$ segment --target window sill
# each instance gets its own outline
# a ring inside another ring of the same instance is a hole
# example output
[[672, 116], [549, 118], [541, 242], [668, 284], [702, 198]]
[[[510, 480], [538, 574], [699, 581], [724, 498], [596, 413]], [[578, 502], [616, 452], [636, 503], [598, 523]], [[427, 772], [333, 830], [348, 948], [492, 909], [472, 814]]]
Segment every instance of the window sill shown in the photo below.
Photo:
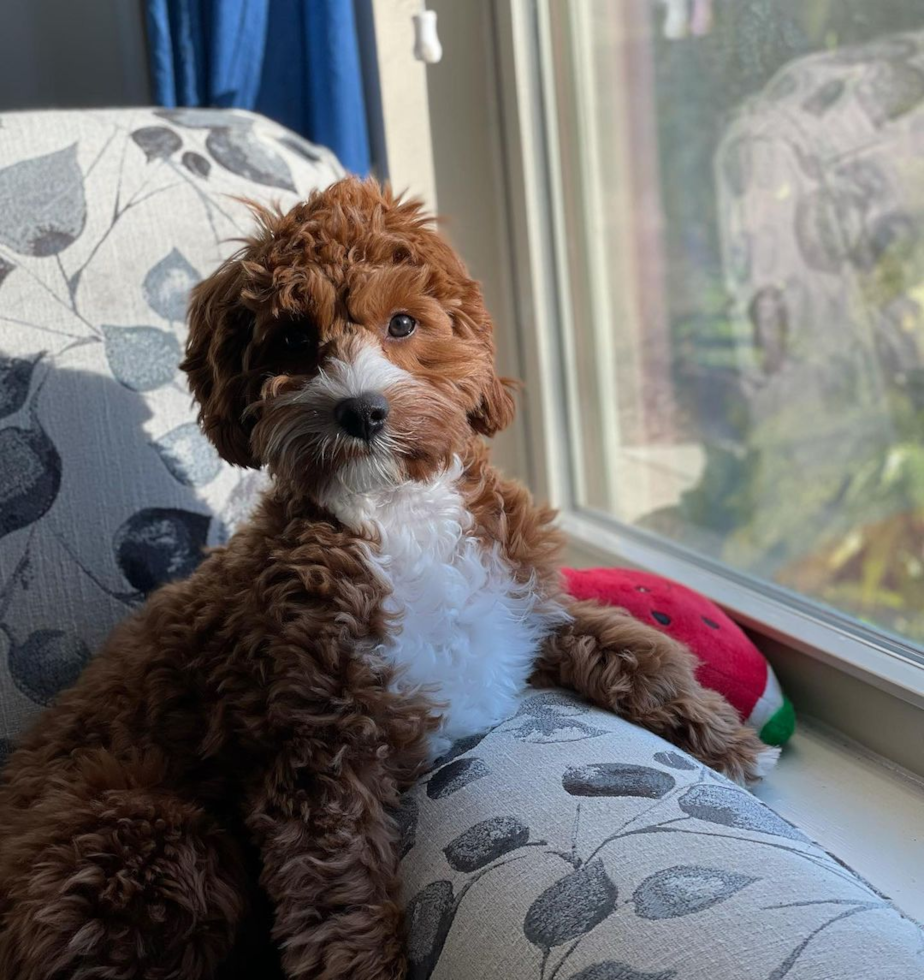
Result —
[[777, 767], [756, 790], [756, 795], [879, 889], [902, 911], [918, 921], [924, 921], [924, 837], [920, 813], [924, 812], [924, 783], [816, 722], [802, 718], [798, 732], [784, 750]]

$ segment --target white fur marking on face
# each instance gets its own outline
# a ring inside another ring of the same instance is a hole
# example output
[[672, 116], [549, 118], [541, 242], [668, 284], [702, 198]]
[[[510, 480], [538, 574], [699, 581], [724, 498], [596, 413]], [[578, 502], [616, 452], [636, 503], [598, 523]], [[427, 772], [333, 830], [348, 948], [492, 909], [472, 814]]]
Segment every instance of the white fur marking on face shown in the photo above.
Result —
[[369, 392], [379, 392], [386, 395], [400, 387], [418, 384], [410, 373], [391, 363], [374, 343], [364, 342], [355, 346], [356, 353], [352, 360], [334, 358], [310, 381], [297, 390], [280, 396], [280, 401], [292, 405], [301, 405], [321, 415], [325, 413], [327, 417], [323, 419], [325, 426], [336, 427], [333, 418], [333, 410], [340, 401]]
[[514, 714], [517, 697], [525, 687], [543, 639], [568, 617], [559, 604], [539, 595], [533, 582], [517, 583], [498, 543], [489, 548], [471, 534], [473, 521], [456, 486], [462, 469], [457, 458], [452, 467], [427, 482], [406, 482], [397, 487], [342, 499], [338, 517], [346, 523], [378, 538], [378, 548], [370, 547], [369, 559], [373, 572], [391, 588], [384, 609], [398, 618], [399, 629], [377, 652], [401, 669], [398, 689], [428, 689], [436, 701], [445, 703], [439, 731], [431, 740], [431, 754], [435, 759], [457, 739], [485, 731]]
[[[298, 406], [301, 410], [284, 424], [277, 426], [268, 439], [266, 452], [270, 460], [283, 458], [294, 451], [294, 447], [308, 442], [321, 459], [338, 441], [349, 440], [335, 420], [334, 410], [342, 400], [370, 392], [379, 392], [388, 397], [400, 389], [418, 385], [413, 375], [390, 362], [374, 341], [359, 340], [352, 345], [353, 358], [333, 358], [315, 377], [297, 390], [279, 396], [274, 403], [279, 406]], [[400, 469], [395, 458], [396, 440], [387, 427], [363, 455], [347, 462], [335, 476], [322, 501], [327, 506], [331, 506], [330, 501], [344, 495], [367, 492], [381, 487], [394, 486], [400, 479]]]
[[385, 393], [396, 386], [415, 382], [413, 376], [387, 359], [377, 344], [366, 342], [358, 345], [358, 349], [352, 360], [333, 360], [324, 375], [325, 382], [330, 386], [331, 394], [339, 399], [357, 396], [366, 392], [377, 391]]

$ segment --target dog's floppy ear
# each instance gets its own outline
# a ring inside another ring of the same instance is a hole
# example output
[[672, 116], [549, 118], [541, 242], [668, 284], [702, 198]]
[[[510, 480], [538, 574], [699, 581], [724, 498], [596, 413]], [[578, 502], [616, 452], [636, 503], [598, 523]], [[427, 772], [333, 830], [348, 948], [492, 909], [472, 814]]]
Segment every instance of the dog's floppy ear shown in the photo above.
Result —
[[476, 407], [468, 413], [468, 421], [474, 431], [488, 437], [492, 437], [511, 423], [515, 414], [515, 403], [512, 393], [519, 388], [519, 383], [513, 379], [498, 377], [495, 368], [496, 349], [494, 339], [494, 324], [485, 306], [481, 288], [477, 282], [468, 278], [458, 256], [445, 246], [459, 273], [467, 277], [463, 281], [463, 298], [453, 317], [458, 331], [476, 343], [479, 349], [476, 357], [479, 364], [475, 376], [480, 383], [480, 396]]
[[256, 468], [260, 465], [250, 448], [249, 427], [243, 416], [248, 403], [248, 373], [245, 368], [244, 359], [252, 330], [253, 315], [242, 303], [243, 273], [240, 259], [232, 256], [213, 274], [195, 287], [191, 295], [189, 310], [189, 331], [185, 358], [180, 367], [187, 374], [192, 392], [199, 406], [199, 420], [205, 433], [225, 460], [239, 466]]
[[511, 379], [498, 377], [492, 370], [491, 375], [483, 390], [481, 400], [476, 410], [469, 414], [469, 421], [474, 431], [489, 437], [504, 429], [512, 422], [515, 412], [515, 404], [512, 392], [518, 389], [518, 383]]

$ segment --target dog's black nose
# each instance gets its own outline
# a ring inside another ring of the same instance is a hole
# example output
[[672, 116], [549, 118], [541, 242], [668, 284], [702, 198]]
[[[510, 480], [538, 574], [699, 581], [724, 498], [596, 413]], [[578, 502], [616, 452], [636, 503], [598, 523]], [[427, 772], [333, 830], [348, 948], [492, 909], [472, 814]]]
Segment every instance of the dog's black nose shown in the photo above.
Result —
[[379, 392], [369, 392], [356, 397], [345, 399], [337, 404], [334, 410], [336, 420], [343, 430], [351, 436], [368, 441], [383, 429], [389, 412], [388, 400]]

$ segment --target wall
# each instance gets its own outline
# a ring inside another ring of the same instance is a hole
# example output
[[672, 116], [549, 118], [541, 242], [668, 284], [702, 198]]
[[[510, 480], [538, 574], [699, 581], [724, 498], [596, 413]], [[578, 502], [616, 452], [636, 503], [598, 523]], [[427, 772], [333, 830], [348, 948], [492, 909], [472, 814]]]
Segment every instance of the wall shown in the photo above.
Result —
[[[517, 378], [522, 377], [521, 357], [518, 349], [513, 292], [513, 265], [509, 253], [499, 95], [496, 70], [492, 0], [429, 0], [428, 7], [437, 12], [439, 37], [444, 51], [441, 63], [426, 68], [437, 200], [445, 232], [464, 258], [474, 278], [482, 282], [487, 305], [495, 321], [500, 373]], [[528, 416], [528, 392], [518, 396], [518, 415], [512, 427], [495, 439], [494, 460], [508, 474], [524, 479], [528, 476], [526, 427]]]
[[0, 30], [0, 110], [88, 106], [141, 105], [150, 103], [150, 95], [141, 0], [2, 0], [2, 26]]
[[376, 175], [390, 181], [395, 190], [421, 198], [431, 211], [437, 206], [431, 139], [427, 68], [413, 57], [414, 34], [412, 17], [420, 8], [419, 0], [354, 0], [365, 78], [365, 86]]

